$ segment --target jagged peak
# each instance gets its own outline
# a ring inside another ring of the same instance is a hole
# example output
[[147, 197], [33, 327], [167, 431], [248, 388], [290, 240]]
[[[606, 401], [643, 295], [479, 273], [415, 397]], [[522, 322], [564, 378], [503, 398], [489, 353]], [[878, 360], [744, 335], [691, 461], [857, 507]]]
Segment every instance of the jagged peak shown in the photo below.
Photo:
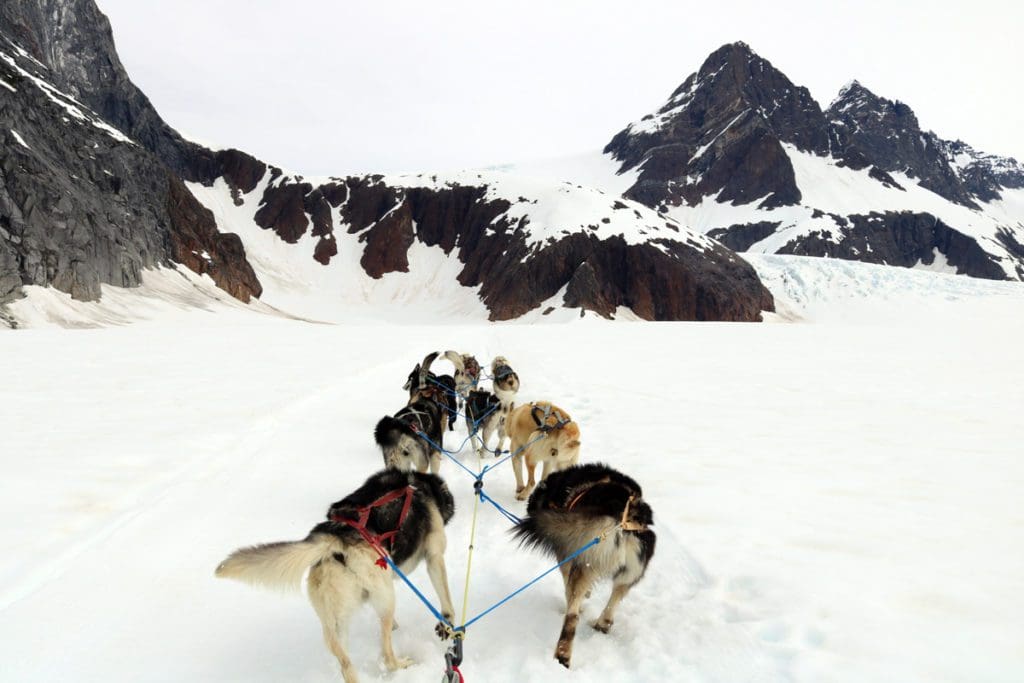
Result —
[[878, 95], [856, 80], [852, 80], [841, 88], [837, 97], [830, 105], [826, 112], [830, 119], [835, 120], [835, 117], [853, 110], [870, 110], [880, 114], [892, 114], [910, 121], [912, 127], [919, 128], [916, 115], [910, 106], [900, 100], [891, 100], [885, 97]]
[[884, 98], [881, 98], [856, 79], [852, 79], [845, 84], [839, 91], [837, 96], [830, 104], [827, 111], [833, 113], [845, 111], [855, 106], [862, 106], [879, 102], [885, 102]]

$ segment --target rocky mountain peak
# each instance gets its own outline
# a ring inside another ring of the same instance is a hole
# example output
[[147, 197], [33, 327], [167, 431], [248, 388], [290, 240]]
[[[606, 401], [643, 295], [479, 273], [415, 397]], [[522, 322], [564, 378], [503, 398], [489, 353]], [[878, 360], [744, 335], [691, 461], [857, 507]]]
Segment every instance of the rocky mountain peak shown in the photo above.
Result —
[[604, 150], [620, 163], [622, 171], [640, 168], [638, 182], [625, 194], [650, 206], [694, 205], [707, 195], [717, 194], [719, 200], [742, 204], [758, 201], [766, 207], [794, 204], [800, 200], [792, 166], [781, 144], [786, 143], [810, 152], [826, 154], [829, 148], [828, 124], [820, 108], [806, 88], [794, 84], [783, 73], [741, 41], [721, 46], [680, 86], [656, 113], [648, 115], [619, 132]]
[[860, 169], [868, 165], [889, 173], [903, 173], [924, 187], [952, 201], [971, 207], [976, 206], [972, 197], [948, 162], [940, 141], [933, 133], [923, 131], [913, 110], [904, 103], [878, 96], [857, 81], [853, 81], [842, 89], [827, 111], [834, 154], [845, 159], [850, 166]]

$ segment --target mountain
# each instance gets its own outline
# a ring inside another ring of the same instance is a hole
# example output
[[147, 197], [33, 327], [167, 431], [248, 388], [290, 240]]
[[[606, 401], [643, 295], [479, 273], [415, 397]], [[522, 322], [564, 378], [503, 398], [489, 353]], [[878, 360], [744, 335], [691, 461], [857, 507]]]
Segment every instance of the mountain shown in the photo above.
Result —
[[[960, 141], [950, 142], [922, 129], [909, 105], [877, 96], [855, 80], [823, 111], [810, 95], [742, 42], [717, 49], [671, 96], [663, 106], [617, 133], [603, 151], [617, 165], [617, 175], [631, 180], [623, 194], [712, 236], [736, 250], [835, 257], [892, 265], [943, 268], [959, 273], [993, 279], [1024, 279], [1024, 168], [1016, 160], [981, 153]], [[607, 186], [623, 184], [618, 178]]]
[[218, 233], [212, 215], [197, 202], [182, 181], [153, 155], [74, 98], [50, 84], [51, 70], [4, 34], [0, 38], [0, 236], [0, 303], [15, 298], [23, 285], [53, 286], [83, 301], [99, 298], [101, 282], [129, 288], [139, 284], [142, 270], [177, 262], [212, 278], [218, 285], [243, 301], [262, 292], [237, 236]]
[[[137, 287], [144, 269], [185, 265], [243, 301], [256, 296], [273, 305], [295, 304], [310, 316], [342, 318], [354, 284], [361, 291], [394, 289], [392, 274], [408, 273], [399, 288], [420, 292], [441, 276], [480, 299], [490, 320], [512, 319], [538, 309], [572, 308], [612, 317], [624, 307], [643, 319], [756, 320], [774, 304], [752, 268], [723, 245], [637, 203], [576, 184], [515, 181], [504, 175], [456, 174], [397, 177], [367, 176], [306, 180], [236, 150], [213, 151], [185, 140], [161, 118], [118, 60], [109, 23], [91, 0], [12, 0], [0, 7], [0, 135], [4, 136], [0, 164], [0, 304], [21, 295], [24, 285], [50, 285], [80, 300], [96, 300], [103, 284]], [[445, 265], [422, 267], [414, 256], [425, 249], [437, 251]]]
[[[622, 306], [645, 320], [756, 320], [774, 305], [751, 267], [721, 244], [635, 202], [571, 183], [539, 182], [498, 173], [483, 172], [307, 179], [238, 156], [236, 166], [209, 186], [194, 182], [189, 188], [215, 213], [220, 228], [240, 233], [269, 295], [290, 303], [287, 309], [317, 315], [305, 302], [318, 292], [335, 292], [339, 301], [353, 301], [352, 293], [364, 293], [389, 274], [410, 273], [416, 286], [435, 279], [438, 267], [477, 294], [492, 321], [514, 319], [542, 306], [545, 312], [563, 306], [613, 317]], [[424, 268], [419, 257], [426, 250], [435, 254]]]

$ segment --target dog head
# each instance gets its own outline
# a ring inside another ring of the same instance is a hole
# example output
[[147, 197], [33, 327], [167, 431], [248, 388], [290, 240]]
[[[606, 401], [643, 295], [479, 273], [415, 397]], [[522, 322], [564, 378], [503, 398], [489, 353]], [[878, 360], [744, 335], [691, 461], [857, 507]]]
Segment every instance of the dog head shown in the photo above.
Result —
[[415, 434], [406, 422], [390, 416], [385, 416], [377, 424], [374, 433], [376, 443], [380, 446], [386, 468], [407, 471], [415, 469], [422, 469], [429, 458], [426, 442]]
[[550, 450], [550, 456], [562, 461], [577, 462], [581, 444], [579, 427], [576, 422], [571, 421], [549, 432], [549, 438], [545, 444]]
[[519, 389], [519, 379], [516, 373], [512, 369], [506, 358], [502, 356], [498, 356], [492, 361], [491, 368], [491, 373], [496, 390], [509, 393], [516, 393]]

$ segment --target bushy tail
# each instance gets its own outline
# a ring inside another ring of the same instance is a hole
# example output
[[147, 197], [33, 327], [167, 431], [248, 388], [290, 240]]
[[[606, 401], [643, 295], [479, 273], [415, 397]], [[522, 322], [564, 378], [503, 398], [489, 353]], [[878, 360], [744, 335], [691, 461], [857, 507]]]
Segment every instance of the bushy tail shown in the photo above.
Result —
[[271, 543], [237, 549], [214, 570], [217, 577], [236, 579], [247, 583], [285, 591], [299, 590], [306, 570], [321, 560], [342, 549], [338, 539], [328, 534], [315, 534], [302, 541]]
[[451, 362], [455, 367], [455, 368], [461, 372], [465, 372], [465, 366], [463, 362], [461, 354], [453, 350], [449, 350], [444, 352], [444, 357]]

